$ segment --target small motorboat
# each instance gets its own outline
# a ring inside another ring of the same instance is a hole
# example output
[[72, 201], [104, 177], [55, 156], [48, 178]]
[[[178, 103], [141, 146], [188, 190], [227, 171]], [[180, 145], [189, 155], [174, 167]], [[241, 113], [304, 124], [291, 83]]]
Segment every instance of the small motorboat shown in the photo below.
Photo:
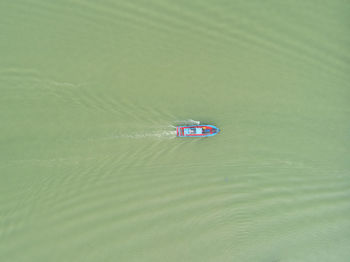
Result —
[[179, 137], [206, 137], [213, 136], [219, 133], [220, 132], [219, 128], [216, 127], [212, 125], [195, 125], [191, 126], [177, 126], [176, 129], [178, 138]]

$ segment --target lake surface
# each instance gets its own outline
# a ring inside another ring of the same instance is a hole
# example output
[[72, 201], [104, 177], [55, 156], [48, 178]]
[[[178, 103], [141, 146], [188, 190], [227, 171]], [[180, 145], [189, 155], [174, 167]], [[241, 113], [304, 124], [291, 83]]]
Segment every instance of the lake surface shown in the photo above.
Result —
[[[350, 230], [350, 2], [341, 0], [311, 1], [242, 1], [171, 1], [63, 0], [59, 1], [31, 0], [1, 0], [0, 8], [0, 261], [22, 262], [95, 261], [202, 261], [275, 262], [308, 261], [349, 261]], [[180, 123], [196, 123], [215, 124], [223, 131], [213, 138], [175, 138], [174, 126]]]

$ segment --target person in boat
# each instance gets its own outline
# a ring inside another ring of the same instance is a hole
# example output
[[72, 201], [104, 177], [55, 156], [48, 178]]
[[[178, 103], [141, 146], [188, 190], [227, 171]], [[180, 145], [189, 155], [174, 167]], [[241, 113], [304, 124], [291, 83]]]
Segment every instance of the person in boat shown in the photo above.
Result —
[[204, 133], [210, 133], [210, 129], [206, 127], [203, 127], [202, 129], [202, 133], [206, 134]]

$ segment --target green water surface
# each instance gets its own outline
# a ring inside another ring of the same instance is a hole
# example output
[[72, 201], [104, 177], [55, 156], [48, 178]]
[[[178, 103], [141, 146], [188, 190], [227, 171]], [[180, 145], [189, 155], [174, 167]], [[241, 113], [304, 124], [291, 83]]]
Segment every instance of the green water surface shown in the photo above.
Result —
[[[1, 0], [0, 6], [0, 261], [21, 262], [159, 261], [178, 262], [264, 262], [325, 261], [348, 262], [350, 255], [350, 124], [350, 2], [341, 0], [234, 1], [184, 0], [93, 1], [89, 0]], [[175, 138], [174, 125], [197, 122], [217, 125], [222, 131], [212, 138]]]

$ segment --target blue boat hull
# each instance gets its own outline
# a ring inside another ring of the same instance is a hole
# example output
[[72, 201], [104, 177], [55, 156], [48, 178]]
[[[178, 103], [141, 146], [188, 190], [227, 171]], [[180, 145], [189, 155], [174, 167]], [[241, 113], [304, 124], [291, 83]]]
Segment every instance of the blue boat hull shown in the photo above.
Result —
[[220, 129], [212, 125], [195, 125], [191, 126], [180, 126], [176, 127], [178, 137], [208, 137], [213, 136], [219, 133], [220, 131]]

